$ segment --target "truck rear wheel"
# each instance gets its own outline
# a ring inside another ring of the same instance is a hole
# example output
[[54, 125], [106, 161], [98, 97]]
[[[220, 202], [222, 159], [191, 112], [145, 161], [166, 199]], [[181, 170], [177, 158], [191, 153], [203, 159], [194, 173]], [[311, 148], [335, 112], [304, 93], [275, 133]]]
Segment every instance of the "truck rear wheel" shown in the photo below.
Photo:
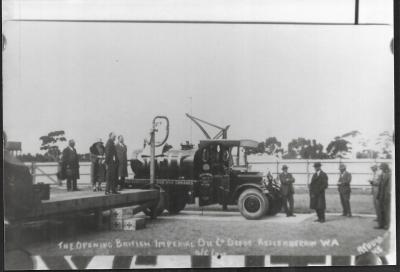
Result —
[[176, 214], [178, 213], [185, 208], [186, 204], [186, 202], [182, 200], [178, 199], [172, 200], [172, 202], [170, 198], [169, 203], [167, 209], [170, 214]]
[[[161, 187], [157, 186], [156, 186], [160, 191], [160, 197], [158, 201], [156, 206], [151, 209], [149, 208], [143, 210], [144, 214], [148, 216], [152, 216], [152, 210], [154, 210], [154, 215], [157, 216], [161, 215], [162, 213], [165, 209], [167, 205], [167, 198], [166, 193]], [[150, 188], [145, 188], [147, 189], [151, 188], [149, 187]]]
[[178, 213], [185, 208], [187, 200], [187, 192], [183, 191], [174, 192], [169, 190], [166, 203], [168, 203], [167, 204], [166, 208], [170, 214], [176, 214]]
[[242, 192], [239, 198], [238, 203], [238, 207], [241, 213], [245, 218], [250, 220], [259, 219], [265, 215], [268, 210], [269, 206], [269, 202], [267, 197], [260, 191], [256, 189], [247, 189]]

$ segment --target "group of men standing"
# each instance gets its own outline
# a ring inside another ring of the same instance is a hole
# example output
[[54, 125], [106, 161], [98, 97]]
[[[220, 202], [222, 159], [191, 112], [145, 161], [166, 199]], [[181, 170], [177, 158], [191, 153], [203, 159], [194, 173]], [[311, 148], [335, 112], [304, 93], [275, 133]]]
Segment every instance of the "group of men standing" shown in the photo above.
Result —
[[104, 158], [105, 165], [105, 169], [106, 177], [105, 175], [106, 183], [106, 187], [105, 194], [119, 194], [117, 191], [117, 184], [121, 191], [125, 181], [125, 179], [128, 175], [127, 170], [127, 146], [125, 145], [123, 136], [121, 135], [118, 136], [118, 142], [115, 132], [110, 132], [108, 140], [105, 147], [105, 160]]
[[370, 168], [373, 172], [372, 178], [369, 181], [372, 186], [372, 192], [375, 210], [377, 216], [376, 220], [378, 223], [377, 229], [388, 229], [390, 224], [391, 185], [391, 171], [387, 163], [381, 163], [379, 167], [381, 171], [380, 175], [377, 171], [379, 168], [375, 165]]
[[[100, 138], [90, 147], [91, 172], [91, 180], [93, 191], [102, 191], [101, 185], [104, 180], [106, 183], [105, 194], [119, 194], [117, 190], [122, 190], [125, 182], [125, 178], [128, 176], [127, 165], [127, 146], [125, 145], [123, 136], [119, 134], [118, 139], [114, 132], [110, 132], [108, 141], [105, 146]], [[78, 191], [77, 181], [80, 177], [79, 170], [79, 157], [75, 148], [75, 142], [72, 138], [68, 143], [68, 146], [62, 151], [61, 168], [61, 176], [67, 180], [67, 191]]]
[[[378, 166], [372, 166], [373, 175], [370, 181], [372, 188], [374, 206], [376, 211], [378, 224], [377, 229], [388, 229], [390, 221], [390, 201], [391, 179], [391, 174], [390, 169], [387, 163], [381, 163], [379, 167], [382, 173], [377, 174]], [[321, 163], [317, 162], [313, 164], [315, 171], [312, 177], [309, 185], [310, 203], [310, 209], [315, 209], [317, 216], [316, 222], [324, 223], [326, 206], [325, 191], [328, 187], [328, 176], [321, 168]], [[352, 217], [350, 201], [352, 175], [346, 169], [346, 165], [340, 163], [339, 168], [339, 178], [337, 183], [340, 200], [343, 212], [342, 216]], [[291, 173], [288, 172], [288, 166], [282, 165], [282, 172], [278, 176], [281, 186], [281, 191], [283, 202], [283, 207], [287, 216], [295, 216], [293, 212], [294, 202], [294, 189], [293, 184], [295, 181]]]

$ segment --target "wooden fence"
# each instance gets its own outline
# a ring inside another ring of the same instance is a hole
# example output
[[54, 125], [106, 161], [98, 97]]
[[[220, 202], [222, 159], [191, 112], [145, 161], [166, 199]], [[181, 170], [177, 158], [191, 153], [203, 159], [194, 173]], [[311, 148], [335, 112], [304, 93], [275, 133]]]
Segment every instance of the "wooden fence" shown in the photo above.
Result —
[[345, 164], [347, 169], [352, 175], [352, 187], [371, 187], [368, 181], [372, 175], [371, 165], [378, 165], [383, 162], [388, 163], [391, 167], [394, 161], [395, 160], [379, 159], [349, 159], [311, 160], [300, 159], [294, 160], [265, 160], [264, 158], [254, 155], [249, 158], [249, 163], [252, 171], [259, 171], [264, 173], [265, 175], [269, 172], [275, 177], [282, 171], [281, 169], [283, 165], [287, 165], [290, 173], [292, 173], [296, 180], [295, 185], [300, 186], [304, 186], [308, 185], [314, 172], [313, 164], [316, 162], [321, 162], [323, 171], [327, 173], [329, 180], [329, 184], [334, 185], [338, 181], [339, 175], [339, 167], [340, 163]]
[[[275, 178], [281, 171], [282, 165], [287, 165], [289, 168], [289, 172], [292, 173], [296, 180], [295, 185], [298, 186], [304, 186], [308, 185], [314, 170], [312, 165], [318, 160], [305, 160], [301, 159], [295, 160], [265, 160], [264, 158], [254, 155], [249, 157], [249, 164], [251, 168], [251, 171], [259, 171], [264, 173], [265, 176], [269, 171]], [[370, 178], [372, 172], [371, 171], [370, 166], [383, 162], [387, 162], [392, 168], [393, 164], [393, 160], [382, 160], [358, 159], [356, 160], [319, 160], [322, 164], [322, 169], [329, 175], [329, 182], [331, 185], [336, 184], [339, 174], [338, 168], [340, 163], [346, 164], [348, 170], [352, 175], [352, 187], [369, 187], [368, 179]], [[35, 183], [40, 182], [58, 185], [62, 184], [57, 178], [58, 167], [58, 163], [52, 162], [40, 163], [30, 162], [25, 164], [30, 167], [33, 178]], [[90, 184], [90, 162], [80, 162], [80, 177], [79, 184]], [[134, 177], [133, 173], [128, 164], [128, 173], [129, 177]]]

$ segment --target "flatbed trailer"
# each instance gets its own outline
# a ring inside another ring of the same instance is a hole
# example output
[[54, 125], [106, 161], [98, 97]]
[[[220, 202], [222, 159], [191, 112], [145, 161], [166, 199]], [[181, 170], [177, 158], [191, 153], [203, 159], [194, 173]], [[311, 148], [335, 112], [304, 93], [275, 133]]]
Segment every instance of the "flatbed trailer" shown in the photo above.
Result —
[[69, 214], [84, 212], [95, 212], [100, 213], [103, 211], [121, 207], [136, 206], [140, 207], [135, 211], [139, 212], [143, 209], [149, 208], [156, 204], [160, 196], [159, 190], [149, 189], [145, 190], [141, 189], [127, 189], [121, 191], [120, 194], [105, 195], [104, 192], [95, 192], [87, 190], [72, 192], [59, 192], [51, 194], [49, 200], [42, 200], [39, 204], [32, 208], [31, 212], [21, 217], [14, 218], [14, 221], [37, 220]]

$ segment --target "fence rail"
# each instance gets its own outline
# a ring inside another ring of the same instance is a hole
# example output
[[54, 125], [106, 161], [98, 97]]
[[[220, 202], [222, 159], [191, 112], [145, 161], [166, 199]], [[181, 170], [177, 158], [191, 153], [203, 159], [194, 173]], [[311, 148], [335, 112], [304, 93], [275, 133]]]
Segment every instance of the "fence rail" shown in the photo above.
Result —
[[254, 155], [249, 158], [249, 164], [252, 168], [252, 170], [258, 171], [266, 173], [270, 172], [272, 175], [276, 176], [281, 172], [281, 168], [283, 165], [287, 165], [290, 173], [292, 173], [296, 179], [295, 185], [300, 186], [306, 186], [308, 185], [313, 174], [313, 164], [316, 162], [321, 162], [323, 171], [328, 174], [330, 184], [336, 184], [339, 177], [339, 165], [342, 163], [346, 165], [348, 170], [352, 175], [352, 187], [358, 187], [365, 188], [370, 187], [368, 180], [372, 174], [370, 167], [373, 165], [377, 165], [384, 162], [389, 164], [391, 166], [395, 160], [385, 159], [340, 159], [318, 160], [308, 160], [304, 159], [290, 160], [281, 160], [277, 159], [273, 160], [266, 160], [265, 158]]
[[[366, 159], [348, 160], [301, 160], [266, 160], [255, 155], [249, 157], [249, 164], [251, 167], [252, 171], [259, 171], [264, 173], [265, 176], [269, 171], [275, 178], [281, 171], [282, 165], [287, 165], [289, 168], [289, 172], [293, 174], [296, 180], [295, 185], [298, 186], [307, 186], [313, 173], [313, 163], [318, 161], [322, 163], [322, 167], [329, 177], [329, 182], [331, 185], [336, 183], [339, 175], [338, 167], [340, 163], [346, 164], [348, 170], [352, 175], [352, 187], [370, 187], [368, 180], [372, 172], [369, 168], [373, 165], [385, 162], [392, 166], [394, 161], [381, 159], [373, 160]], [[57, 179], [57, 175], [59, 164], [56, 162], [47, 162], [43, 163], [31, 162], [24, 163], [30, 168], [35, 183], [41, 182], [60, 185], [61, 181]], [[90, 184], [90, 162], [80, 162], [80, 177], [79, 184]], [[129, 166], [128, 167], [128, 173], [129, 177], [133, 177], [134, 175]]]

